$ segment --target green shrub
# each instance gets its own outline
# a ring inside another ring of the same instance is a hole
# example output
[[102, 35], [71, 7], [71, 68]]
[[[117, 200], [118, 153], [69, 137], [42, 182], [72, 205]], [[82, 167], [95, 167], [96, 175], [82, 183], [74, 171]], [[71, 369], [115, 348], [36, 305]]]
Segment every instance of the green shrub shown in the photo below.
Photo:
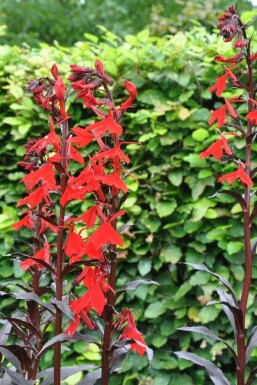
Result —
[[[1, 172], [1, 221], [2, 239], [1, 250], [8, 253], [14, 243], [23, 247], [19, 240], [20, 236], [9, 225], [17, 220], [16, 202], [20, 199], [23, 189], [19, 182], [23, 173], [16, 163], [24, 152], [23, 146], [31, 131], [40, 133], [44, 128], [42, 122], [47, 119], [24, 91], [27, 81], [48, 73], [54, 61], [65, 74], [69, 71], [68, 63], [91, 66], [96, 57], [104, 61], [107, 72], [119, 80], [116, 85], [116, 93], [119, 98], [119, 87], [127, 78], [137, 85], [139, 93], [137, 103], [129, 114], [126, 140], [139, 140], [142, 144], [140, 148], [132, 144], [129, 148], [134, 167], [133, 172], [140, 184], [128, 177], [128, 183], [131, 193], [125, 205], [128, 215], [128, 221], [133, 224], [126, 234], [126, 248], [119, 253], [121, 259], [118, 284], [123, 285], [133, 277], [150, 277], [160, 283], [159, 287], [144, 286], [126, 295], [125, 301], [128, 307], [134, 308], [136, 317], [148, 343], [155, 349], [155, 356], [150, 369], [146, 359], [140, 360], [133, 353], [125, 360], [121, 373], [112, 384], [171, 385], [201, 385], [205, 383], [203, 370], [190, 369], [191, 363], [177, 360], [172, 354], [172, 350], [183, 350], [191, 346], [196, 353], [201, 347], [201, 337], [176, 331], [177, 327], [199, 322], [212, 325], [212, 330], [218, 332], [221, 324], [228, 325], [228, 336], [231, 332], [227, 321], [218, 308], [206, 309], [204, 305], [213, 297], [216, 284], [213, 278], [202, 272], [188, 272], [186, 268], [176, 263], [180, 261], [203, 263], [232, 282], [236, 290], [240, 290], [243, 273], [242, 260], [241, 228], [237, 216], [240, 209], [231, 198], [221, 194], [214, 198], [209, 197], [222, 188], [214, 176], [223, 174], [226, 165], [200, 159], [198, 154], [213, 141], [216, 129], [208, 127], [209, 112], [217, 102], [208, 90], [223, 69], [211, 59], [218, 53], [229, 56], [228, 47], [214, 34], [208, 34], [204, 28], [196, 27], [187, 33], [179, 32], [173, 36], [151, 37], [146, 29], [135, 36], [127, 35], [123, 40], [105, 29], [100, 44], [96, 45], [98, 37], [88, 36], [88, 42], [78, 42], [71, 48], [41, 44], [39, 49], [20, 48], [5, 46], [0, 46], [0, 57], [1, 89], [0, 93]], [[5, 280], [10, 277], [27, 280], [16, 263], [13, 271], [11, 259], [1, 258], [0, 279]], [[86, 109], [81, 117], [77, 107], [69, 112], [83, 125], [90, 122], [90, 114]], [[92, 351], [82, 354], [76, 361], [95, 359], [96, 353]], [[0, 307], [6, 313], [15, 305], [9, 300], [3, 300]], [[213, 343], [212, 358], [220, 356], [221, 343]], [[65, 353], [67, 364], [74, 363], [77, 353]], [[227, 353], [221, 363], [229, 371], [231, 357]], [[256, 309], [252, 307], [250, 323], [256, 314]], [[46, 357], [45, 366], [53, 358]], [[77, 346], [75, 351], [81, 353], [81, 346]], [[257, 264], [253, 274], [257, 278]], [[240, 149], [240, 138], [235, 145]], [[209, 353], [203, 352], [209, 359]]]

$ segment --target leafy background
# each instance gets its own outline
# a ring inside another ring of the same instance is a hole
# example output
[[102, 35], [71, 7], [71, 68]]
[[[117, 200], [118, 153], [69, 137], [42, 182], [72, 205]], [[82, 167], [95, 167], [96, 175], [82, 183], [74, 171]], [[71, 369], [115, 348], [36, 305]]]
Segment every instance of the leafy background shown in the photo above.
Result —
[[[87, 29], [81, 27], [80, 5], [76, 1], [37, 2], [37, 11], [32, 12], [31, 1], [22, 1], [19, 5], [3, 0], [1, 7], [1, 20], [7, 24], [7, 31], [1, 28], [0, 65], [0, 123], [1, 151], [0, 180], [1, 211], [0, 218], [1, 239], [0, 280], [27, 281], [28, 277], [12, 259], [3, 255], [25, 247], [20, 239], [30, 239], [27, 232], [16, 233], [9, 226], [18, 220], [16, 203], [24, 192], [24, 187], [18, 182], [24, 174], [17, 164], [24, 154], [23, 145], [28, 138], [38, 136], [47, 131], [47, 117], [24, 91], [27, 82], [36, 77], [48, 75], [53, 62], [58, 63], [62, 74], [68, 74], [70, 63], [92, 66], [97, 57], [104, 62], [106, 70], [115, 80], [115, 94], [117, 99], [122, 98], [125, 79], [129, 79], [137, 85], [139, 93], [135, 107], [124, 117], [125, 140], [142, 142], [142, 146], [129, 145], [127, 152], [132, 159], [133, 173], [140, 183], [127, 179], [131, 194], [123, 207], [127, 210], [127, 221], [133, 224], [125, 235], [125, 248], [119, 252], [119, 286], [138, 277], [151, 278], [160, 283], [160, 287], [142, 286], [135, 291], [124, 295], [119, 306], [133, 308], [139, 328], [154, 351], [154, 359], [150, 368], [145, 357], [139, 360], [136, 354], [131, 354], [126, 358], [121, 371], [112, 381], [112, 385], [201, 385], [207, 382], [204, 371], [183, 360], [177, 360], [172, 351], [189, 349], [205, 358], [217, 360], [230, 379], [233, 370], [231, 356], [219, 342], [211, 344], [198, 335], [175, 331], [180, 326], [203, 323], [222, 336], [232, 340], [229, 324], [219, 307], [205, 307], [208, 301], [216, 298], [215, 289], [217, 285], [215, 279], [203, 272], [195, 272], [177, 263], [183, 261], [206, 264], [209, 268], [228, 279], [239, 295], [243, 276], [243, 253], [241, 215], [240, 208], [232, 199], [222, 194], [209, 198], [221, 188], [216, 177], [230, 170], [225, 161], [219, 163], [199, 158], [199, 153], [211, 144], [216, 136], [216, 129], [208, 127], [209, 111], [219, 106], [219, 100], [207, 91], [217, 76], [222, 74], [222, 66], [212, 61], [216, 53], [229, 56], [233, 54], [229, 44], [224, 44], [212, 29], [218, 8], [226, 2], [215, 2], [207, 7], [204, 25], [198, 20], [203, 2], [186, 2], [181, 17], [168, 14], [168, 2], [159, 2], [167, 12], [154, 10], [154, 2], [149, 1], [149, 8], [141, 7], [142, 17], [133, 25], [133, 8], [126, 8], [127, 15], [122, 16], [119, 8], [112, 12], [115, 2], [105, 0], [97, 5], [98, 14], [94, 13], [92, 3], [88, 2], [89, 15]], [[45, 30], [43, 17], [40, 6], [51, 12], [50, 4], [55, 4], [56, 16], [61, 8], [70, 7], [78, 17], [77, 32], [72, 35], [69, 28], [55, 22], [57, 16], [49, 19], [49, 24], [54, 28]], [[91, 344], [86, 348], [83, 341], [73, 344], [73, 351], [64, 353], [64, 365], [89, 362], [99, 362], [99, 353]], [[28, 27], [14, 40], [15, 29], [11, 21], [11, 7], [18, 14], [26, 5]], [[87, 125], [91, 120], [91, 114], [83, 108], [76, 99], [70, 112], [76, 122]], [[254, 325], [257, 313], [255, 305], [256, 280], [254, 280], [247, 322]], [[12, 313], [18, 304], [9, 298], [1, 300], [0, 309], [4, 313]], [[41, 368], [49, 367], [52, 362], [52, 352], [47, 352]], [[233, 149], [243, 156], [240, 139], [233, 141]], [[80, 373], [67, 382], [71, 385], [80, 379]], [[244, 16], [247, 21], [257, 14], [248, 11]], [[177, 11], [182, 10], [182, 2], [176, 1]], [[257, 266], [255, 262], [253, 279], [257, 279]], [[190, 6], [195, 19], [192, 23], [189, 12]], [[32, 27], [37, 21], [39, 28], [36, 33]], [[241, 4], [242, 8], [250, 9], [250, 5]], [[94, 27], [99, 21], [106, 26]], [[165, 20], [166, 26], [163, 30], [159, 28]], [[81, 210], [81, 202], [74, 209]], [[150, 28], [141, 30], [145, 24]], [[109, 24], [112, 16], [115, 23]]]

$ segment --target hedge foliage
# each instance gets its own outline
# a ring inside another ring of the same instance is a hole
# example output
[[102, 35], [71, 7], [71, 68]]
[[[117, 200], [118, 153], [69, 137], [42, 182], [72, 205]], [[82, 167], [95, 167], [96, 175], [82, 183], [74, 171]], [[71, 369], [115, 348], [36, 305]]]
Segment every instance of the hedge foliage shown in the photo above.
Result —
[[[231, 170], [224, 161], [220, 163], [199, 159], [199, 153], [209, 145], [217, 135], [214, 127], [208, 128], [209, 110], [219, 107], [219, 102], [207, 90], [222, 72], [222, 66], [212, 61], [215, 55], [231, 56], [232, 52], [215, 33], [209, 35], [203, 27], [194, 27], [190, 32], [167, 35], [160, 38], [150, 36], [146, 29], [135, 36], [129, 35], [122, 39], [103, 28], [104, 33], [100, 41], [94, 35], [87, 35], [88, 42], [77, 42], [73, 48], [43, 44], [37, 49], [0, 46], [0, 90], [1, 184], [0, 190], [1, 202], [0, 227], [2, 231], [1, 248], [3, 255], [18, 247], [26, 247], [20, 241], [22, 235], [15, 232], [9, 226], [19, 219], [15, 206], [24, 191], [23, 186], [18, 183], [23, 174], [16, 163], [24, 153], [23, 145], [30, 136], [39, 135], [47, 126], [47, 118], [24, 91], [26, 82], [36, 77], [48, 75], [52, 64], [57, 62], [63, 74], [68, 74], [70, 63], [91, 66], [97, 57], [105, 63], [106, 72], [116, 79], [116, 94], [118, 98], [120, 87], [127, 78], [137, 85], [139, 93], [137, 102], [126, 118], [125, 137], [127, 141], [140, 141], [142, 145], [128, 145], [133, 167], [133, 173], [139, 181], [139, 185], [132, 179], [128, 179], [130, 195], [124, 207], [127, 211], [127, 221], [133, 224], [125, 235], [125, 248], [118, 253], [120, 259], [118, 285], [122, 285], [133, 278], [148, 277], [160, 283], [160, 287], [142, 286], [122, 299], [129, 308], [133, 308], [138, 322], [138, 326], [155, 352], [155, 357], [150, 368], [145, 357], [139, 360], [136, 354], [130, 354], [125, 361], [120, 374], [112, 380], [112, 385], [182, 385], [205, 384], [205, 373], [184, 360], [178, 361], [172, 354], [173, 350], [191, 349], [206, 358], [219, 360], [219, 355], [224, 346], [214, 342], [208, 352], [202, 348], [211, 341], [203, 341], [201, 336], [175, 331], [178, 327], [202, 322], [217, 332], [226, 330], [231, 335], [228, 321], [218, 306], [206, 308], [205, 304], [211, 299], [216, 298], [215, 289], [217, 284], [214, 278], [203, 272], [196, 272], [176, 263], [184, 261], [205, 264], [212, 270], [222, 275], [234, 285], [236, 292], [240, 291], [243, 275], [243, 249], [240, 207], [229, 197], [222, 194], [212, 197], [222, 186], [216, 182], [218, 176]], [[80, 341], [73, 345], [74, 351], [65, 353], [65, 364], [69, 365], [86, 360], [99, 361], [99, 353], [90, 345], [88, 351]], [[11, 258], [3, 256], [0, 260], [0, 280], [26, 280], [27, 276]], [[79, 101], [70, 112], [75, 121], [85, 125], [92, 121], [91, 113], [82, 108]], [[0, 305], [0, 309], [4, 314], [13, 311], [17, 305], [10, 299], [3, 299]], [[231, 358], [228, 352], [223, 356], [221, 364], [225, 372], [230, 372]], [[257, 310], [252, 304], [247, 323], [254, 323]], [[51, 353], [46, 353], [44, 366], [50, 365], [52, 358]], [[257, 279], [257, 266], [255, 262], [253, 278]], [[241, 143], [239, 138], [234, 145], [240, 150]], [[253, 281], [253, 289], [257, 290], [257, 281]], [[244, 16], [249, 20], [253, 15], [248, 13]]]

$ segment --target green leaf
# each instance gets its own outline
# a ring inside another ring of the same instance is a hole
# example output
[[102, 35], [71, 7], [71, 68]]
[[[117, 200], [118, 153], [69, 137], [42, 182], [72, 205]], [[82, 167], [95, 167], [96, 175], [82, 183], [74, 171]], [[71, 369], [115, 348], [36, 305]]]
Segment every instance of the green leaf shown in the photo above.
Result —
[[164, 314], [166, 310], [164, 306], [162, 301], [158, 301], [160, 302], [154, 302], [149, 305], [146, 309], [144, 314], [145, 318], [152, 319], [158, 318], [160, 315]]
[[197, 130], [193, 132], [192, 137], [197, 141], [202, 142], [207, 138], [209, 137], [209, 133], [206, 129], [201, 128], [197, 129]]
[[148, 274], [151, 270], [152, 264], [151, 260], [147, 259], [144, 259], [140, 260], [140, 261], [138, 265], [138, 270], [141, 276], [144, 276]]
[[243, 248], [243, 242], [233, 241], [232, 241], [227, 244], [227, 251], [229, 255], [230, 255], [240, 252]]
[[156, 210], [160, 218], [166, 217], [173, 213], [177, 206], [177, 204], [175, 200], [173, 200], [169, 202], [159, 202], [156, 206]]

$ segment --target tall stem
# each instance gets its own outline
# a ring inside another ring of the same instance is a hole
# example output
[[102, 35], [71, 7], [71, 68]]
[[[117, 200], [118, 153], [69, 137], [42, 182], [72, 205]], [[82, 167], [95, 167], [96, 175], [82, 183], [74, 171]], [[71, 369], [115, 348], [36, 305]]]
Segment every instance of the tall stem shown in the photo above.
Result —
[[[245, 322], [247, 307], [247, 303], [250, 291], [252, 276], [252, 262], [251, 239], [250, 205], [251, 201], [250, 191], [250, 187], [246, 185], [244, 197], [246, 204], [246, 208], [244, 212], [244, 239], [245, 261], [245, 273], [240, 304], [240, 308], [242, 312], [243, 324], [243, 329], [237, 340], [238, 350], [237, 385], [245, 385], [245, 375], [246, 359], [245, 355], [246, 351], [245, 342], [246, 344]], [[252, 62], [250, 58], [250, 41], [247, 46], [246, 60], [247, 62], [249, 84], [248, 82], [249, 92], [249, 98], [254, 99], [254, 85], [252, 67]], [[246, 145], [245, 168], [246, 173], [250, 175], [251, 170], [250, 166], [251, 164], [251, 151], [252, 141], [246, 137]], [[252, 131], [252, 125], [249, 119], [247, 129], [247, 136], [251, 135]], [[248, 113], [252, 111], [253, 107], [252, 101], [248, 100]], [[243, 30], [244, 38], [247, 39], [247, 38], [244, 28]]]
[[[113, 291], [110, 290], [108, 291], [107, 302], [105, 309], [105, 323], [104, 336], [102, 350], [102, 366], [101, 381], [101, 385], [108, 385], [109, 381], [110, 371], [109, 366], [111, 355], [111, 346], [113, 334], [113, 314], [115, 303], [115, 294], [116, 278], [117, 258], [116, 247], [114, 244], [111, 249], [109, 254], [110, 262], [110, 267], [109, 284]], [[118, 197], [114, 195], [113, 202], [112, 211], [112, 215], [116, 213], [118, 209]], [[116, 219], [113, 227], [116, 228]]]
[[[63, 284], [62, 273], [64, 260], [63, 247], [65, 209], [65, 206], [60, 205], [60, 214], [58, 224], [57, 256], [56, 267], [56, 301], [62, 301], [63, 289]], [[63, 170], [60, 177], [61, 187], [60, 191], [62, 196], [66, 188], [67, 184], [67, 177], [66, 173], [67, 167], [67, 148], [68, 126], [68, 122], [64, 121], [62, 129], [62, 153], [61, 151], [62, 160], [61, 162]], [[60, 373], [61, 363], [61, 343], [57, 342], [54, 346], [54, 385], [60, 385], [61, 381]], [[55, 327], [55, 336], [61, 334], [62, 330], [62, 315], [61, 311], [57, 308], [56, 312]]]

